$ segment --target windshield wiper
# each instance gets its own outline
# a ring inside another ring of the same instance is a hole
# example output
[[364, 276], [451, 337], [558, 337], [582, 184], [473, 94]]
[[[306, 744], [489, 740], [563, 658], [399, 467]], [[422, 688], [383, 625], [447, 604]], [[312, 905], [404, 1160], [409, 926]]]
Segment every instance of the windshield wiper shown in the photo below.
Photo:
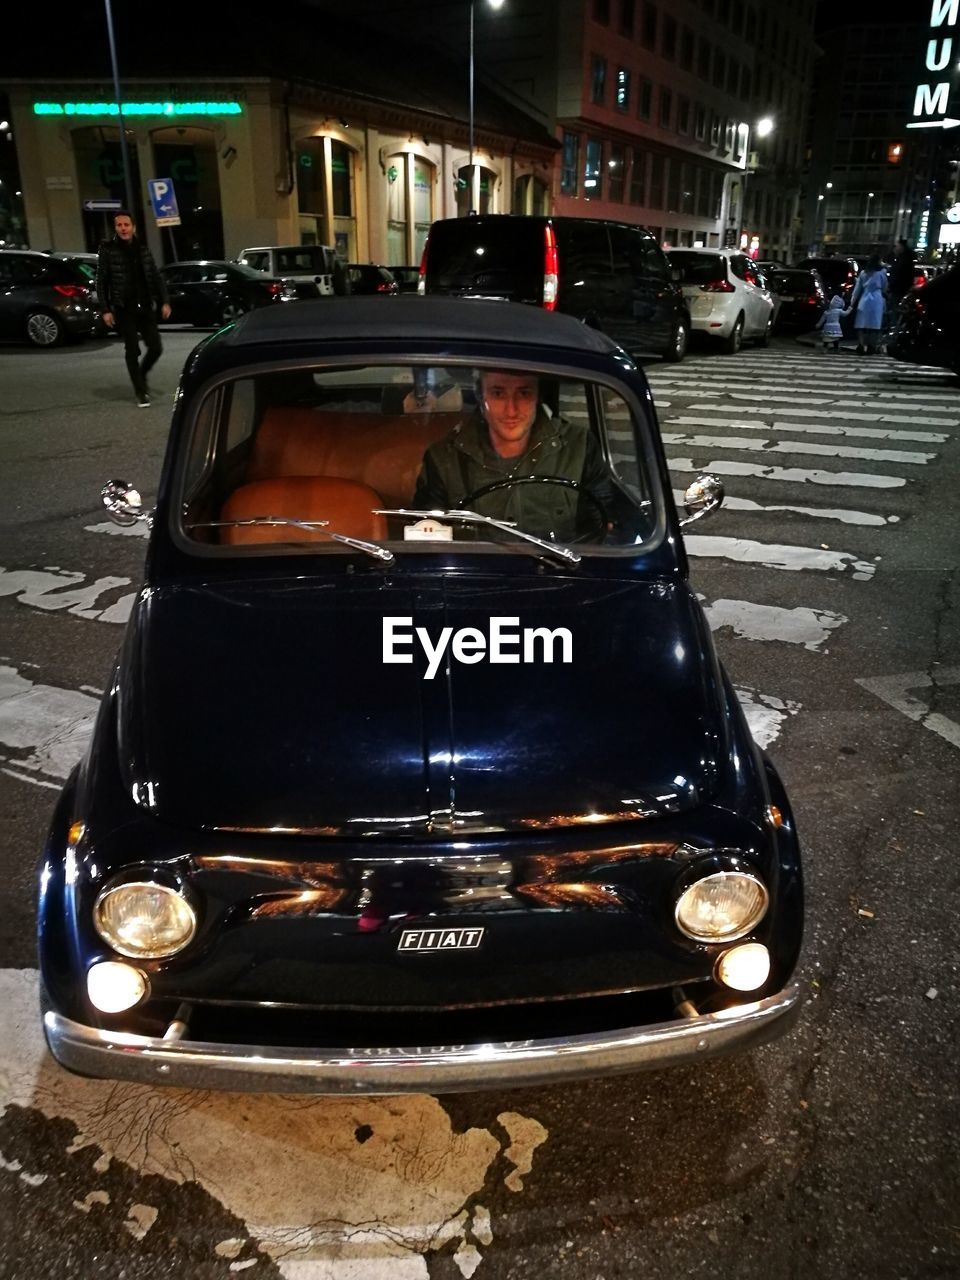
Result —
[[378, 544], [329, 530], [329, 521], [323, 520], [310, 521], [270, 515], [217, 521], [195, 522], [185, 525], [187, 529], [235, 527], [248, 526], [290, 526], [307, 530], [324, 529], [331, 539], [366, 553], [386, 563], [392, 563], [395, 559], [394, 554]]
[[516, 522], [504, 521], [467, 510], [419, 510], [399, 508], [400, 509], [377, 509], [374, 514], [415, 517], [419, 519], [430, 518], [458, 521], [468, 524], [481, 524], [490, 526], [530, 543], [568, 563], [577, 564], [581, 562], [582, 557], [577, 553], [559, 544], [540, 538], [517, 527]]

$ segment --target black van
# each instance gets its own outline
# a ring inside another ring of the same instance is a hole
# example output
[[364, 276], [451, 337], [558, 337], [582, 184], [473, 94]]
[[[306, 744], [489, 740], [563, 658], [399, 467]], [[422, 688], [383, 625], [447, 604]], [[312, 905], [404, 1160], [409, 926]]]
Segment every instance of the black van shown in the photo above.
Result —
[[665, 360], [680, 361], [685, 354], [691, 326], [684, 296], [673, 280], [669, 262], [652, 234], [640, 227], [610, 220], [522, 215], [491, 215], [442, 220], [432, 223], [421, 262], [419, 293], [514, 300], [569, 314], [606, 333], [628, 350], [660, 353]]

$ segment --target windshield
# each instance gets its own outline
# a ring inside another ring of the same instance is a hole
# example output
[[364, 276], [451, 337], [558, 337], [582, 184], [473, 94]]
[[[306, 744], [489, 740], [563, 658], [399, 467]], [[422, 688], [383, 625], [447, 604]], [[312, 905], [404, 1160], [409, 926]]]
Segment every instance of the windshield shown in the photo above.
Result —
[[684, 284], [703, 284], [726, 278], [725, 262], [721, 256], [706, 253], [674, 251], [668, 255], [671, 266], [680, 269], [680, 282]]
[[200, 405], [183, 464], [182, 534], [193, 543], [220, 554], [343, 554], [362, 542], [369, 554], [417, 552], [437, 542], [468, 544], [471, 549], [567, 559], [555, 547], [574, 547], [578, 553], [632, 553], [656, 531], [661, 505], [646, 455], [650, 430], [640, 406], [615, 387], [591, 378], [547, 376], [537, 370], [404, 364], [260, 372], [214, 388]]

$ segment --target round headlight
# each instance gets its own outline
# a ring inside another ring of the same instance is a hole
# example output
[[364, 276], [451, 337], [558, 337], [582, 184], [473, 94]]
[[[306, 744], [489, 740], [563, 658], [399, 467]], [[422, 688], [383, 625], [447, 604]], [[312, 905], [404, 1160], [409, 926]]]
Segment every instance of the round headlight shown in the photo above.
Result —
[[129, 957], [146, 959], [167, 957], [179, 951], [189, 943], [196, 931], [197, 921], [193, 908], [181, 893], [160, 883], [139, 881], [126, 883], [107, 889], [99, 898], [94, 909], [94, 923], [99, 934], [116, 952]]
[[738, 871], [720, 871], [701, 878], [687, 888], [676, 903], [675, 916], [678, 926], [688, 936], [701, 942], [723, 942], [737, 939], [749, 933], [762, 918], [767, 910], [769, 896], [763, 883], [754, 876]]

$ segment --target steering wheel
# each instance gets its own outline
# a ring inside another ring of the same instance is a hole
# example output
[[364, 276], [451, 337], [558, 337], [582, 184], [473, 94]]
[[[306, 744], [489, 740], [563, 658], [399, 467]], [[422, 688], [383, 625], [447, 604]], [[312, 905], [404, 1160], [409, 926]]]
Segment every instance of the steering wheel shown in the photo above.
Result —
[[577, 493], [579, 499], [585, 498], [593, 509], [597, 524], [592, 524], [584, 531], [569, 541], [573, 544], [595, 541], [602, 543], [606, 538], [608, 519], [607, 512], [602, 502], [579, 482], [565, 477], [546, 475], [532, 475], [530, 476], [508, 477], [474, 489], [456, 504], [459, 509], [469, 508], [477, 500], [489, 494], [509, 487], [542, 484], [562, 487]]

